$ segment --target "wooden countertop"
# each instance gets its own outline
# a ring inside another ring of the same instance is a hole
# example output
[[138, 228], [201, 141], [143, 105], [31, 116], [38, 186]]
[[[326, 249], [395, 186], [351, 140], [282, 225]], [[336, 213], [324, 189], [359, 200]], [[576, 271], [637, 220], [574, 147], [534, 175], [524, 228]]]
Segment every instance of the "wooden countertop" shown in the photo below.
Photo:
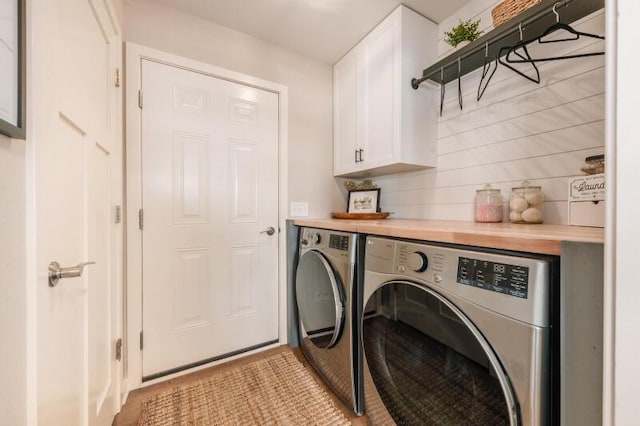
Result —
[[560, 255], [561, 246], [562, 242], [604, 243], [604, 228], [597, 228], [562, 225], [528, 225], [504, 223], [481, 223], [457, 221], [440, 221], [395, 219], [375, 220], [301, 219], [294, 219], [294, 225], [302, 226], [395, 237], [460, 244], [544, 254]]

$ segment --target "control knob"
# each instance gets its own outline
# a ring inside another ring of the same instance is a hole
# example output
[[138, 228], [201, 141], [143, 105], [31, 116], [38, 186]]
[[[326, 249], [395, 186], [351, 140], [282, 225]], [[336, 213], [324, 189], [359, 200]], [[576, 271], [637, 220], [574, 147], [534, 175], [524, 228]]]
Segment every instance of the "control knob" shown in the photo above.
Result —
[[311, 242], [315, 245], [319, 245], [321, 241], [321, 235], [318, 233], [311, 235]]
[[425, 271], [428, 267], [428, 259], [425, 253], [419, 251], [415, 251], [409, 255], [408, 262], [409, 266], [413, 271], [421, 273]]

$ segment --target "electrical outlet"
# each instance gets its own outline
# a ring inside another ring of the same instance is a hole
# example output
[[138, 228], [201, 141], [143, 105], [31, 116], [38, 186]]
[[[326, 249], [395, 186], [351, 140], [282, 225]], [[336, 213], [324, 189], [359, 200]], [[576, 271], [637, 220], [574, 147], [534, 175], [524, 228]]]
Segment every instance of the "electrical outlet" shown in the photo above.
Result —
[[291, 202], [290, 205], [290, 216], [295, 217], [307, 217], [308, 215], [308, 202]]

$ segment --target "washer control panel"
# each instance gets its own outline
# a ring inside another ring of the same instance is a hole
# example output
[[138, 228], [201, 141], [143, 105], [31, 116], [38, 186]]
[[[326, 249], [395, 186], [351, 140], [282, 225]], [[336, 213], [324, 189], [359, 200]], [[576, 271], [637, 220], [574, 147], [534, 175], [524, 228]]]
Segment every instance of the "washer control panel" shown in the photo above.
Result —
[[366, 242], [365, 261], [365, 285], [372, 280], [406, 280], [419, 285], [424, 285], [442, 293], [445, 297], [460, 298], [498, 313], [529, 324], [544, 327], [549, 324], [548, 311], [552, 258], [532, 257], [505, 252], [487, 251], [478, 248], [455, 245], [444, 245], [391, 239], [369, 235]]
[[412, 244], [413, 245], [398, 243], [397, 263], [396, 270], [402, 273], [410, 271], [414, 273], [420, 274], [428, 272], [441, 272], [444, 262], [444, 254], [440, 252], [431, 250], [422, 250]]
[[509, 295], [520, 298], [526, 299], [528, 294], [529, 270], [528, 266], [519, 266], [459, 256], [458, 261], [457, 282], [462, 284]]

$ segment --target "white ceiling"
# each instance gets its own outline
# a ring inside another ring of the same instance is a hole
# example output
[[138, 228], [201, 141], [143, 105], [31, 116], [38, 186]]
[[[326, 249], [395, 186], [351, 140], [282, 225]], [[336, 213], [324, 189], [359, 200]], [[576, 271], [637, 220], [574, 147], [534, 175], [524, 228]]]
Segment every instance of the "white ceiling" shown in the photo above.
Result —
[[437, 23], [450, 16], [470, 0], [279, 0], [149, 0], [156, 3], [168, 6], [253, 36], [326, 63], [333, 64], [361, 39], [399, 4], [402, 3]]

